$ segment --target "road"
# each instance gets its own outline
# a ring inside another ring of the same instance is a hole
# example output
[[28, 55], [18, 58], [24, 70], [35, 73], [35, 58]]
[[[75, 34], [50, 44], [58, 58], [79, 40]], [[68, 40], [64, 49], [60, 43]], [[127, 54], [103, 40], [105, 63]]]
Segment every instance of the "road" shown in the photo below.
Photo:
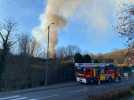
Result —
[[83, 85], [76, 83], [68, 83], [64, 85], [61, 85], [61, 88], [60, 85], [54, 86], [49, 86], [49, 88], [44, 88], [44, 87], [37, 89], [21, 91], [13, 92], [0, 93], [0, 100], [87, 100], [88, 96], [91, 95], [97, 95], [111, 90], [123, 88], [127, 88], [129, 86], [134, 84], [134, 78], [130, 78], [127, 80], [122, 80], [122, 82], [116, 83], [107, 83], [99, 85]]

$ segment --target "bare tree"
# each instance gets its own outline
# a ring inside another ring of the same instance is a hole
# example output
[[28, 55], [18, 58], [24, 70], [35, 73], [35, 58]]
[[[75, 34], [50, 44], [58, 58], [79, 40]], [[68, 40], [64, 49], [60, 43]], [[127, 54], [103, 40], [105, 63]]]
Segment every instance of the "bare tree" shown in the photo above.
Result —
[[45, 47], [38, 47], [35, 51], [34, 53], [35, 57], [40, 57], [38, 58], [46, 59], [47, 57], [47, 53], [45, 49], [43, 48]]
[[69, 57], [73, 57], [75, 54], [80, 52], [80, 50], [77, 46], [71, 45], [70, 45], [66, 47], [67, 55]]
[[11, 35], [12, 37], [14, 30], [15, 32], [16, 24], [10, 20], [8, 20], [3, 23], [1, 23], [0, 32], [0, 34], [1, 42], [0, 42], [2, 47], [0, 59], [0, 79], [1, 81], [3, 71], [4, 71], [5, 66], [6, 62], [6, 59], [9, 53], [11, 48], [15, 43], [13, 40], [12, 38], [11, 40]]
[[66, 47], [62, 47], [58, 48], [57, 52], [57, 56], [60, 58], [62, 58], [73, 57], [75, 54], [80, 52], [80, 51], [79, 47], [72, 45], [70, 45]]
[[132, 61], [134, 57], [134, 50], [133, 52], [134, 48], [134, 5], [125, 5], [123, 9], [121, 11], [118, 17], [117, 30], [120, 35], [126, 39], [127, 39], [128, 51], [127, 56], [127, 60], [129, 65], [133, 63], [134, 65], [134, 61]]
[[28, 51], [27, 48], [29, 44], [29, 36], [25, 34], [21, 34], [18, 38], [19, 46], [19, 50], [21, 55], [27, 55]]
[[36, 51], [37, 47], [36, 45], [37, 45], [36, 41], [33, 37], [31, 40], [30, 38], [29, 49], [29, 53], [31, 56], [35, 56], [36, 54], [34, 53], [38, 53]]
[[36, 40], [33, 38], [29, 38], [31, 37], [27, 34], [21, 34], [18, 39], [19, 43], [19, 50], [21, 55], [24, 56], [29, 56], [34, 57], [35, 56], [36, 48]]

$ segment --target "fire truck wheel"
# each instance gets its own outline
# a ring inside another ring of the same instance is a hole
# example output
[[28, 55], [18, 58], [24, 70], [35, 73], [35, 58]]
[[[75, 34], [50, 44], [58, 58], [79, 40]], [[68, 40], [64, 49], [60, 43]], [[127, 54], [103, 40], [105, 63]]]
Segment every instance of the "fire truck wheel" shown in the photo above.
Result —
[[117, 78], [116, 77], [115, 82], [119, 82], [119, 79]]
[[113, 81], [111, 77], [109, 77], [108, 80], [110, 82], [112, 82]]
[[115, 81], [118, 82], [122, 81], [121, 80], [121, 77], [117, 77]]
[[98, 82], [98, 85], [102, 84], [101, 83], [100, 79]]
[[98, 84], [97, 78], [94, 82], [94, 84]]

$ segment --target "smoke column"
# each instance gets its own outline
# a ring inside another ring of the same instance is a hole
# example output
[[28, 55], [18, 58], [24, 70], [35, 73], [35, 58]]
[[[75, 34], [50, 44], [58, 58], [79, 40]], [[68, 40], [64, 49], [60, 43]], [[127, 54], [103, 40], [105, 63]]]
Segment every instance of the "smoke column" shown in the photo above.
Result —
[[[81, 17], [82, 21], [83, 20], [87, 19], [87, 21], [90, 25], [93, 24], [96, 28], [96, 30], [100, 28], [101, 29], [107, 29], [108, 24], [110, 23], [107, 18], [107, 14], [111, 15], [110, 14], [112, 13], [109, 13], [109, 9], [111, 9], [109, 5], [111, 4], [111, 2], [114, 4], [113, 9], [117, 3], [120, 3], [124, 1], [125, 0], [48, 0], [47, 3], [46, 7], [43, 13], [40, 17], [40, 24], [39, 26], [34, 28], [33, 30], [33, 34], [36, 39], [38, 42], [42, 42], [42, 40], [46, 40], [45, 43], [47, 40], [48, 27], [51, 23], [55, 23], [54, 24], [50, 26], [50, 45], [49, 43], [50, 48], [49, 49], [50, 57], [53, 58], [55, 54], [55, 49], [57, 42], [57, 38], [59, 30], [63, 28], [68, 22], [70, 17], [71, 17], [76, 13], [78, 12]], [[133, 2], [133, 0], [128, 0], [131, 2]], [[81, 7], [83, 10], [84, 11], [80, 10]], [[84, 8], [86, 9], [83, 9]], [[79, 9], [79, 12], [78, 10]]]
[[[58, 32], [61, 28], [65, 26], [69, 17], [72, 16], [75, 11], [79, 6], [82, 2], [83, 1], [90, 1], [88, 0], [48, 0], [47, 3], [47, 5], [44, 12], [41, 16], [40, 18], [41, 22], [41, 25], [40, 26], [35, 28], [33, 31], [35, 38], [36, 36], [37, 41], [40, 41], [42, 37], [42, 35], [38, 33], [44, 33], [44, 36], [47, 37], [48, 30], [48, 26], [52, 23], [54, 23], [54, 24], [50, 26], [50, 39], [49, 48], [50, 46], [49, 50], [50, 58], [53, 58], [55, 54], [55, 49], [57, 42], [57, 38]], [[46, 37], [45, 40], [47, 40]]]

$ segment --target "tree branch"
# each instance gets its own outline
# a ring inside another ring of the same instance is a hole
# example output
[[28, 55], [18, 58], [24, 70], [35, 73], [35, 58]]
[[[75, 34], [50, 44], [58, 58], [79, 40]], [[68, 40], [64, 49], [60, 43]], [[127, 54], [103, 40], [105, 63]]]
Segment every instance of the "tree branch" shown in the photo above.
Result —
[[0, 33], [0, 37], [1, 37], [4, 42], [5, 40], [1, 32]]

